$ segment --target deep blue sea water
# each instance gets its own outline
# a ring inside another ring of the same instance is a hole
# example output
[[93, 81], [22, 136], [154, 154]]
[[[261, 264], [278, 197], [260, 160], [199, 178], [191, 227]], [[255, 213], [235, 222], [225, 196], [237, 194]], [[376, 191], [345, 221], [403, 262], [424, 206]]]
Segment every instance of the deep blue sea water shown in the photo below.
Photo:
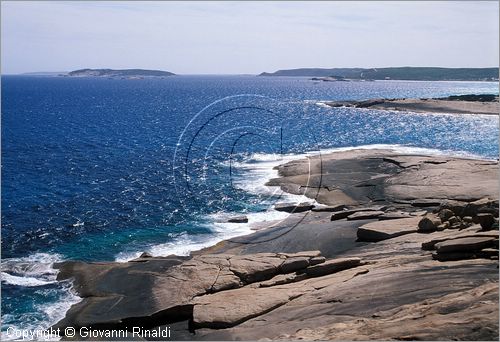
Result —
[[499, 116], [406, 114], [350, 108], [327, 108], [320, 101], [359, 99], [382, 97], [435, 97], [474, 93], [498, 93], [498, 83], [474, 82], [419, 82], [397, 81], [355, 82], [313, 82], [306, 78], [237, 76], [177, 76], [160, 79], [127, 80], [121, 79], [3, 76], [2, 82], [2, 331], [11, 325], [24, 328], [50, 325], [61, 318], [71, 303], [78, 300], [68, 290], [69, 284], [56, 283], [52, 263], [61, 260], [128, 260], [147, 250], [154, 254], [184, 254], [225, 238], [250, 232], [249, 225], [219, 223], [223, 215], [248, 213], [251, 223], [281, 217], [268, 208], [281, 194], [263, 185], [266, 179], [273, 176], [272, 166], [306, 152], [317, 153], [333, 149], [380, 144], [395, 145], [407, 151], [423, 148], [427, 151], [498, 158]]

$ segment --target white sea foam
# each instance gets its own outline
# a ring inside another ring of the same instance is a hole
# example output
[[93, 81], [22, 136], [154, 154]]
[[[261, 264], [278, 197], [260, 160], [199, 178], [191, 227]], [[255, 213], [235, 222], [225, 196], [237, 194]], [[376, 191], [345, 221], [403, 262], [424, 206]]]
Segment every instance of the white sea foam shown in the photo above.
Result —
[[327, 108], [334, 108], [326, 104], [326, 101], [317, 101], [319, 102], [314, 102], [314, 104], [320, 107]]
[[[54, 293], [49, 293], [57, 290], [58, 300], [54, 302], [46, 304], [39, 304], [35, 306], [35, 312], [24, 313], [21, 317], [16, 317], [12, 315], [2, 315], [2, 327], [1, 338], [2, 341], [16, 340], [16, 336], [7, 332], [8, 327], [12, 331], [20, 331], [24, 330], [31, 331], [40, 331], [48, 329], [56, 323], [65, 317], [66, 313], [70, 308], [73, 305], [79, 302], [81, 298], [75, 295], [68, 284], [61, 289], [49, 289], [45, 290], [47, 296], [53, 296]], [[60, 339], [58, 336], [40, 336], [35, 340], [44, 341], [56, 341]], [[31, 339], [23, 339], [27, 340]]]
[[221, 240], [218, 236], [210, 234], [211, 235], [190, 235], [185, 232], [173, 237], [173, 241], [172, 241], [161, 244], [151, 245], [153, 246], [147, 246], [140, 251], [126, 252], [122, 252], [117, 255], [115, 259], [118, 262], [126, 262], [139, 257], [142, 252], [146, 252], [154, 256], [165, 256], [169, 255], [188, 256], [193, 251], [198, 250], [213, 245]]
[[[46, 329], [61, 320], [72, 305], [82, 300], [72, 292], [71, 287], [69, 283], [62, 283], [57, 288], [51, 287], [38, 289], [35, 291], [41, 291], [42, 295], [47, 297], [58, 296], [58, 300], [54, 302], [41, 304], [36, 304], [34, 312], [25, 313], [22, 317], [16, 317], [12, 315], [2, 315], [2, 327], [7, 328], [35, 330]], [[63, 260], [59, 254], [37, 253], [27, 257], [3, 259], [1, 263], [1, 279], [2, 283], [22, 287], [38, 287], [57, 283], [56, 279], [58, 271], [53, 268], [53, 264]], [[8, 335], [6, 331], [2, 331], [1, 340], [14, 340], [15, 336]], [[46, 339], [38, 339], [41, 340], [58, 340], [53, 336]]]
[[41, 286], [49, 284], [56, 282], [55, 280], [53, 281], [47, 281], [38, 279], [38, 278], [22, 276], [16, 276], [9, 274], [5, 272], [1, 272], [1, 281], [7, 284], [30, 287], [35, 286]]
[[2, 276], [1, 281], [8, 284], [22, 286], [39, 286], [49, 284], [55, 282], [58, 271], [52, 267], [54, 263], [62, 261], [61, 256], [57, 254], [41, 253], [37, 253], [27, 257], [3, 259], [1, 263]]

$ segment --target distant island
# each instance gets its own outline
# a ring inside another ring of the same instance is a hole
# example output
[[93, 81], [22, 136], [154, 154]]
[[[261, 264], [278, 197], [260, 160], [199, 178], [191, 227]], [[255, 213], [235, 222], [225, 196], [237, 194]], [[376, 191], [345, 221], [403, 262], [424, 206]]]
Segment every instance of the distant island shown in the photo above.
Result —
[[67, 76], [74, 77], [130, 77], [134, 78], [139, 77], [159, 77], [172, 76], [176, 74], [166, 71], [157, 70], [135, 69], [123, 69], [119, 70], [115, 69], [79, 69], [68, 73]]
[[281, 70], [271, 73], [263, 72], [258, 76], [304, 76], [317, 78], [312, 80], [331, 81], [360, 80], [408, 80], [431, 81], [499, 81], [499, 68], [450, 68], [428, 67], [391, 67], [389, 68], [333, 68], [329, 69], [323, 68], [306, 68]]

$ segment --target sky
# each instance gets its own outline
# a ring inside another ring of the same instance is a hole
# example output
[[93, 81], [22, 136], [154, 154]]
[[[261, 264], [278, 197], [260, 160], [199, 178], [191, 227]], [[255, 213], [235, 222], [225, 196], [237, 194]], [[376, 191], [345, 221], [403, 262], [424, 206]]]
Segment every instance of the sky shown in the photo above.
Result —
[[137, 68], [165, 70], [180, 74], [255, 74], [285, 69], [307, 67], [376, 67], [399, 66], [496, 67], [499, 63], [499, 1], [414, 2], [410, 1], [368, 2], [103, 2], [33, 2], [1, 1], [1, 66], [3, 74], [46, 71], [69, 71], [82, 68]]

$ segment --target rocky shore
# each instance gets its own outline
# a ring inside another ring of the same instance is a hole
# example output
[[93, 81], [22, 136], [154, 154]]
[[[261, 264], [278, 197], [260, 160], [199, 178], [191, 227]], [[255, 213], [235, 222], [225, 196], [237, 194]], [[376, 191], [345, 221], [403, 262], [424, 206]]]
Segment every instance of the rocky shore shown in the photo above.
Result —
[[269, 185], [279, 186], [287, 192], [304, 195], [317, 202], [294, 204], [276, 203], [276, 209], [290, 212], [288, 219], [253, 234], [225, 241], [187, 257], [152, 257], [146, 254], [127, 263], [101, 263], [65, 262], [57, 265], [60, 279], [71, 279], [82, 301], [72, 307], [56, 327], [123, 329], [138, 325], [147, 329], [169, 326], [173, 340], [256, 340], [260, 339], [311, 340], [498, 340], [498, 212], [498, 162], [440, 156], [402, 155], [386, 150], [355, 150], [297, 160], [277, 167], [280, 177], [269, 181]]
[[426, 98], [414, 99], [410, 98], [394, 99], [373, 99], [362, 101], [338, 101], [324, 102], [324, 104], [333, 107], [342, 107], [365, 108], [395, 111], [425, 113], [439, 113], [462, 114], [477, 114], [498, 115], [500, 112], [499, 100], [498, 95], [485, 94], [483, 95], [469, 95], [451, 96], [443, 98]]

